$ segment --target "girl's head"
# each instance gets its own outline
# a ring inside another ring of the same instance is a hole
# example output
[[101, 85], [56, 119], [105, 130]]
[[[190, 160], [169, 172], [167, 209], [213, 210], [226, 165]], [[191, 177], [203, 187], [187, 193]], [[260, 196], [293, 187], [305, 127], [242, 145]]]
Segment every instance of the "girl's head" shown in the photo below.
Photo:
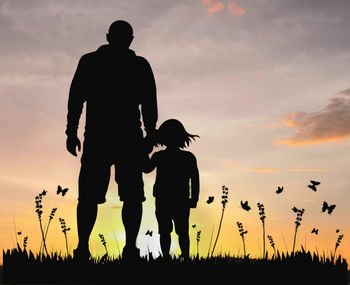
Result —
[[187, 147], [191, 141], [195, 139], [195, 137], [199, 137], [198, 135], [194, 135], [187, 133], [182, 123], [179, 121], [175, 119], [169, 119], [162, 123], [158, 130], [157, 143], [159, 145], [164, 145], [168, 147], [170, 146], [182, 148]]

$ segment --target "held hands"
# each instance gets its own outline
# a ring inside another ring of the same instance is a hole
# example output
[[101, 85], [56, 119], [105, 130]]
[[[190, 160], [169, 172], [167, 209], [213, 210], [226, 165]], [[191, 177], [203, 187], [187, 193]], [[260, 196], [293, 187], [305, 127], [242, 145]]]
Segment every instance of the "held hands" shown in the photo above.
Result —
[[77, 136], [68, 136], [66, 142], [66, 147], [69, 153], [70, 152], [73, 156], [77, 156], [76, 149], [78, 146], [78, 151], [82, 150], [81, 149], [81, 145], [80, 141]]
[[144, 139], [144, 145], [146, 153], [149, 154], [152, 152], [154, 147], [156, 143], [156, 130], [154, 130], [149, 132], [148, 132], [145, 138]]

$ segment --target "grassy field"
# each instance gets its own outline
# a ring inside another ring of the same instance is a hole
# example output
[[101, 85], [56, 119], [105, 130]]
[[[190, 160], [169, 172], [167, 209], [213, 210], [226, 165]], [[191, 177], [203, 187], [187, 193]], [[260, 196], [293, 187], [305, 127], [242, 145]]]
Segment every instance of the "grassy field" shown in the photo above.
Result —
[[120, 258], [111, 258], [107, 256], [96, 258], [84, 263], [76, 261], [70, 256], [61, 256], [56, 253], [52, 253], [48, 256], [38, 256], [19, 247], [3, 252], [3, 284], [96, 284], [117, 282], [121, 279], [127, 281], [152, 283], [185, 282], [225, 282], [229, 280], [245, 284], [290, 284], [294, 283], [301, 284], [348, 284], [348, 266], [346, 260], [338, 256], [338, 258], [322, 256], [304, 250], [289, 254], [278, 252], [270, 257], [267, 255], [264, 259], [238, 258], [231, 256], [194, 257], [187, 263], [176, 257], [166, 262], [161, 259], [155, 259], [150, 255], [133, 262], [124, 261]]
[[[211, 238], [207, 257], [192, 257], [187, 263], [175, 256], [170, 260], [165, 261], [160, 258], [154, 259], [151, 253], [133, 262], [110, 256], [107, 249], [107, 242], [102, 234], [98, 234], [106, 252], [104, 256], [93, 258], [86, 262], [77, 261], [70, 255], [68, 238], [67, 234], [70, 230], [63, 218], [59, 218], [61, 227], [66, 243], [65, 253], [49, 252], [46, 245], [47, 236], [51, 222], [54, 218], [57, 208], [52, 208], [46, 224], [43, 220], [43, 198], [46, 194], [45, 190], [35, 197], [36, 210], [42, 238], [40, 248], [38, 253], [27, 250], [28, 236], [23, 236], [23, 247], [18, 244], [17, 239], [22, 233], [18, 232], [14, 221], [17, 247], [3, 251], [3, 265], [0, 276], [3, 283], [8, 284], [97, 284], [123, 282], [162, 283], [184, 283], [225, 282], [247, 284], [306, 284], [349, 285], [348, 262], [337, 253], [337, 249], [341, 245], [344, 235], [337, 230], [339, 234], [333, 251], [328, 255], [307, 251], [301, 246], [301, 250], [296, 250], [296, 237], [306, 209], [299, 209], [294, 206], [292, 210], [296, 215], [293, 236], [293, 250], [289, 252], [282, 252], [276, 247], [272, 235], [266, 234], [265, 223], [266, 217], [264, 205], [258, 201], [257, 206], [261, 223], [261, 231], [263, 243], [262, 258], [251, 258], [249, 252], [246, 248], [245, 237], [248, 233], [242, 222], [236, 221], [237, 228], [242, 240], [243, 250], [243, 256], [221, 255], [214, 255], [221, 228], [228, 199], [228, 190], [227, 186], [222, 186], [222, 207], [218, 230], [215, 236]], [[242, 209], [248, 212], [251, 208], [247, 202], [241, 201]], [[200, 229], [197, 233], [197, 256], [201, 235]], [[270, 244], [272, 251], [268, 252], [266, 245]], [[207, 204], [211, 203], [213, 199], [208, 199]]]

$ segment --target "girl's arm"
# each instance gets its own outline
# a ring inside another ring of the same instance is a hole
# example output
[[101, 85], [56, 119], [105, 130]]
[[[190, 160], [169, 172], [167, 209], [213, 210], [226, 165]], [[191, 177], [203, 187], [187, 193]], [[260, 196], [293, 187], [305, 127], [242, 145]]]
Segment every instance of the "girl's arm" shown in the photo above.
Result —
[[158, 154], [156, 153], [155, 152], [149, 160], [149, 156], [147, 154], [147, 158], [143, 166], [143, 172], [148, 173], [152, 172], [155, 168], [156, 168], [158, 159]]

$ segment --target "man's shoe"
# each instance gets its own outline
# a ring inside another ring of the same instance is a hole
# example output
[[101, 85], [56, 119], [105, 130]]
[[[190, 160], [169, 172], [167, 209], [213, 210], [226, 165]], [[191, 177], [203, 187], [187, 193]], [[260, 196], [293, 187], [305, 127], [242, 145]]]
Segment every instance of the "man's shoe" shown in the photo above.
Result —
[[91, 255], [89, 250], [87, 249], [82, 249], [78, 247], [79, 248], [74, 249], [73, 252], [73, 257], [75, 260], [84, 261], [88, 261], [90, 259]]

